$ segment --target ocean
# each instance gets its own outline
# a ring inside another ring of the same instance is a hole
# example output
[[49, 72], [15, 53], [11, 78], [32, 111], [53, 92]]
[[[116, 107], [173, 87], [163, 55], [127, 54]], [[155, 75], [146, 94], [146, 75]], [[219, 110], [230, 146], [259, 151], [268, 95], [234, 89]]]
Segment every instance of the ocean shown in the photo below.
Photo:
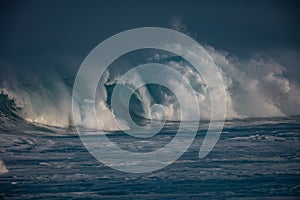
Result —
[[[199, 149], [206, 131], [206, 122], [200, 123], [197, 135], [189, 149], [175, 162], [162, 169], [147, 173], [136, 174], [121, 172], [102, 164], [90, 154], [82, 143], [74, 127], [62, 128], [25, 122], [15, 116], [10, 118], [10, 123], [18, 123], [14, 126], [9, 126], [2, 123], [0, 131], [1, 136], [0, 151], [1, 164], [0, 187], [0, 199], [7, 199], [158, 199], [281, 199], [299, 199], [300, 191], [300, 117], [278, 118], [250, 119], [226, 121], [223, 131], [219, 140], [212, 151], [204, 158], [198, 159]], [[146, 139], [136, 145], [131, 145], [133, 141], [120, 132], [109, 132], [109, 138], [116, 143], [125, 147], [129, 145], [132, 151], [148, 151], [147, 146], [151, 142], [151, 147], [158, 146], [172, 138], [179, 122], [168, 122], [157, 138], [157, 143]], [[2, 122], [8, 121], [4, 117], [2, 111]]]
[[[99, 80], [89, 77], [95, 73], [88, 73], [85, 78], [81, 76], [66, 78], [48, 76], [48, 80], [40, 80], [17, 84], [13, 82], [1, 86], [0, 103], [0, 199], [7, 199], [173, 199], [300, 199], [300, 117], [290, 117], [299, 113], [299, 97], [300, 91], [298, 85], [283, 76], [281, 67], [271, 64], [266, 68], [260, 62], [250, 63], [248, 68], [239, 68], [215, 53], [216, 60], [226, 73], [222, 73], [224, 84], [219, 87], [210, 87], [198, 73], [180, 58], [173, 55], [167, 56], [163, 51], [159, 54], [149, 51], [144, 58], [138, 54], [126, 64], [120, 57], [105, 70]], [[213, 116], [224, 117], [226, 109], [226, 119], [222, 132], [216, 144], [206, 156], [199, 158], [200, 152], [206, 141], [212, 141], [207, 131], [210, 127], [208, 120]], [[161, 57], [159, 62], [151, 67], [139, 66], [145, 71], [132, 71], [132, 66], [138, 65], [147, 59]], [[90, 141], [98, 151], [94, 153], [84, 141]], [[175, 70], [169, 72], [158, 63], [169, 65]], [[109, 143], [98, 143], [97, 138], [108, 138]], [[144, 135], [147, 131], [158, 129], [157, 134]], [[139, 137], [134, 137], [125, 130], [133, 130]], [[211, 80], [215, 79], [216, 73], [208, 73]], [[161, 151], [171, 143], [173, 148]], [[86, 84], [90, 80], [99, 86]], [[100, 126], [105, 132], [96, 132]], [[252, 66], [257, 66], [258, 71], [252, 70]], [[111, 148], [118, 145], [118, 152]], [[182, 127], [179, 140], [177, 136]], [[160, 152], [155, 155], [150, 152]]]

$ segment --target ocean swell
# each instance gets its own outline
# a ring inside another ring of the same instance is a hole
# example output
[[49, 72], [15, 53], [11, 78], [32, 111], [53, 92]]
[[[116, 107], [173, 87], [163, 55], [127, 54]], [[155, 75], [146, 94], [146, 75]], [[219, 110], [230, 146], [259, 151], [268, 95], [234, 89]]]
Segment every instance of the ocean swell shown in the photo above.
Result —
[[[210, 92], [206, 86], [205, 79], [193, 69], [189, 63], [179, 56], [168, 52], [149, 50], [144, 51], [140, 50], [123, 56], [116, 60], [107, 70], [104, 76], [100, 79], [97, 90], [95, 104], [80, 98], [80, 94], [72, 93], [73, 84], [75, 77], [68, 78], [46, 83], [42, 82], [19, 85], [13, 87], [3, 83], [1, 89], [1, 101], [0, 114], [2, 127], [21, 120], [32, 123], [61, 127], [66, 127], [78, 125], [94, 129], [101, 127], [106, 130], [118, 130], [119, 128], [114, 119], [117, 118], [111, 106], [111, 96], [116, 84], [121, 84], [124, 89], [130, 90], [130, 83], [118, 83], [121, 76], [127, 71], [138, 64], [149, 62], [161, 63], [168, 66], [182, 74], [183, 80], [191, 85], [197, 97], [201, 113], [201, 120], [209, 120], [211, 115]], [[299, 115], [300, 110], [295, 108], [300, 108], [300, 90], [296, 81], [287, 78], [288, 71], [285, 67], [279, 64], [269, 57], [257, 54], [249, 59], [240, 59], [225, 52], [221, 52], [207, 45], [205, 48], [218, 67], [223, 79], [226, 92], [226, 100], [218, 99], [226, 102], [226, 119], [261, 117], [277, 117]], [[182, 116], [179, 103], [174, 94], [179, 93], [185, 94], [190, 92], [181, 87], [177, 79], [168, 78], [175, 86], [172, 91], [160, 85], [152, 84], [144, 86], [135, 91], [131, 98], [129, 108], [132, 118], [148, 120], [160, 120], [164, 117], [168, 120], [183, 120], [190, 121], [189, 116]], [[164, 115], [150, 109], [155, 104], [160, 104], [164, 109]], [[95, 106], [99, 119], [93, 119], [93, 104]], [[130, 79], [144, 79], [138, 74], [134, 74]], [[72, 111], [72, 98], [75, 99], [76, 104]], [[81, 108], [82, 105], [90, 107], [83, 112]], [[123, 127], [126, 127], [126, 119], [124, 119]]]

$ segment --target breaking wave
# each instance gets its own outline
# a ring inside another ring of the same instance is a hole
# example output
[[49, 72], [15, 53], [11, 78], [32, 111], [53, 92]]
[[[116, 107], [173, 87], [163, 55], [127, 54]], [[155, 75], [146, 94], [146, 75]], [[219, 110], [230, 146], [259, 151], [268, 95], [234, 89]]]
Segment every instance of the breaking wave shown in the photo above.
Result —
[[[92, 113], [82, 113], [79, 105], [88, 104], [87, 99], [82, 99], [74, 90], [73, 97], [79, 106], [75, 106], [72, 115], [72, 92], [74, 77], [64, 79], [60, 81], [32, 83], [14, 86], [2, 83], [0, 98], [1, 104], [0, 110], [1, 126], [13, 126], [22, 122], [48, 125], [52, 126], [63, 127], [78, 125], [90, 128], [98, 128], [98, 124], [101, 123], [101, 127], [106, 130], [119, 130], [115, 122], [116, 117], [110, 105], [112, 92], [116, 84], [122, 84], [125, 90], [130, 88], [127, 83], [117, 83], [118, 79], [133, 66], [149, 62], [154, 62], [166, 65], [176, 70], [182, 75], [184, 80], [190, 83], [196, 94], [199, 104], [202, 120], [209, 120], [211, 112], [210, 99], [210, 94], [204, 80], [189, 63], [179, 56], [163, 51], [156, 51], [150, 49], [131, 52], [119, 58], [109, 66], [104, 76], [100, 79], [96, 95], [96, 108], [99, 119], [94, 119]], [[240, 59], [225, 52], [221, 52], [207, 45], [205, 48], [219, 68], [223, 79], [226, 91], [226, 119], [261, 117], [276, 117], [300, 115], [300, 91], [297, 82], [287, 78], [289, 73], [285, 67], [279, 64], [269, 57], [261, 55], [256, 55], [249, 59]], [[168, 88], [154, 84], [149, 84], [135, 91], [130, 100], [129, 110], [133, 119], [152, 120], [150, 119], [160, 120], [164, 117], [168, 120], [193, 120], [186, 116], [181, 116], [180, 105], [175, 95]], [[164, 116], [150, 109], [155, 103], [163, 106], [165, 111]], [[176, 92], [184, 94], [189, 92], [180, 87], [180, 82], [175, 79], [170, 81], [175, 85]], [[129, 78], [133, 80], [142, 78], [138, 73]], [[126, 119], [123, 124], [126, 126]]]

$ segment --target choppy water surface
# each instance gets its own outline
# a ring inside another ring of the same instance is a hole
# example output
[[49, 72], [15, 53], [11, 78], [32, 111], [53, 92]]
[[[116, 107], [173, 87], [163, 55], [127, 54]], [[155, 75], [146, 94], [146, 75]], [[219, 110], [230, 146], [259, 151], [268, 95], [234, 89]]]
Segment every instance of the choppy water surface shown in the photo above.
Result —
[[[1, 129], [0, 156], [1, 160], [0, 191], [0, 198], [9, 199], [60, 199], [65, 198], [80, 199], [84, 198], [93, 199], [172, 199], [176, 198], [181, 199], [195, 198], [212, 199], [256, 199], [260, 198], [275, 199], [300, 199], [300, 118], [267, 119], [259, 120], [252, 119], [227, 122], [220, 139], [210, 154], [202, 160], [197, 157], [205, 131], [205, 125], [199, 127], [198, 135], [190, 148], [179, 160], [163, 169], [155, 172], [143, 174], [131, 174], [120, 172], [103, 165], [90, 155], [73, 129], [64, 130], [51, 127], [25, 126], [21, 129]], [[169, 123], [156, 140], [148, 140], [136, 142], [121, 133], [110, 133], [110, 139], [119, 145], [132, 151], [150, 151], [149, 147], [160, 147], [172, 139], [176, 131], [177, 123]]]

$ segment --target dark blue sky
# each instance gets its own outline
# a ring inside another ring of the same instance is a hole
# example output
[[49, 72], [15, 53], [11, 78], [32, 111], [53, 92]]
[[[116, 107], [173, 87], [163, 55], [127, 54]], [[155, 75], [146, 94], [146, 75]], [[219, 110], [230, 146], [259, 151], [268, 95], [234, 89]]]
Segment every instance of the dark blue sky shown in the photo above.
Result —
[[0, 10], [1, 14], [0, 23], [1, 28], [0, 37], [0, 66], [1, 72], [0, 79], [4, 79], [13, 75], [19, 76], [28, 76], [47, 77], [47, 72], [58, 72], [64, 76], [71, 76], [75, 74], [82, 61], [92, 48], [107, 38], [122, 31], [133, 28], [147, 26], [170, 27], [173, 18], [180, 18], [189, 31], [200, 43], [211, 45], [218, 49], [227, 51], [240, 57], [247, 57], [257, 52], [263, 52], [274, 57], [292, 71], [296, 76], [300, 76], [298, 63], [300, 54], [300, 3], [292, 1], [168, 1], [77, 1], [56, 0], [52, 1], [1, 1]]

